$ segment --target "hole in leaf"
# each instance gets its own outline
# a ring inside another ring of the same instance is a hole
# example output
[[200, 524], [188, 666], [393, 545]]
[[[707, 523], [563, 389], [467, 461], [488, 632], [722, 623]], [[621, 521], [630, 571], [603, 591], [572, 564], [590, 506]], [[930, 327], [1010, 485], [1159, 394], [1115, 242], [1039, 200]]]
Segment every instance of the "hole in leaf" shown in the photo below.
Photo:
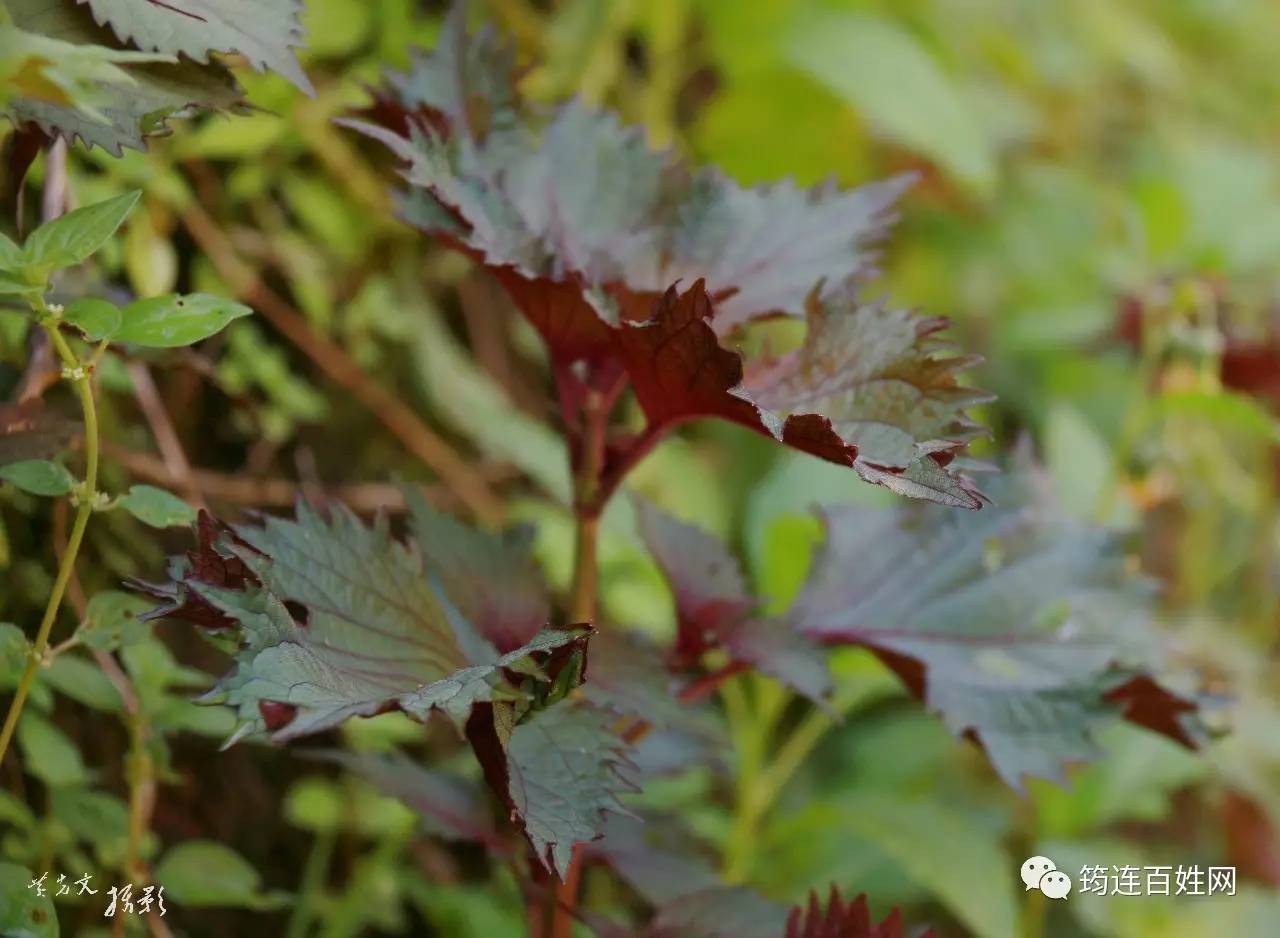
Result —
[[304, 604], [291, 600], [286, 600], [284, 604], [286, 609], [297, 624], [301, 626], [306, 627], [309, 623], [310, 611]]

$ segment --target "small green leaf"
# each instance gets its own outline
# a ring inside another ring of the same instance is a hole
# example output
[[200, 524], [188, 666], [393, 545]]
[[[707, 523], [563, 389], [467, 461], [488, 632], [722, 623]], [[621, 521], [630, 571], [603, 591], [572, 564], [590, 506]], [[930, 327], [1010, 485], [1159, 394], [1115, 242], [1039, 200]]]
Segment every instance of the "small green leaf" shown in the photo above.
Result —
[[79, 838], [105, 849], [122, 849], [128, 841], [128, 808], [123, 800], [106, 792], [77, 788], [55, 789], [49, 796], [49, 813]]
[[62, 316], [63, 320], [79, 329], [91, 340], [110, 339], [119, 329], [122, 322], [122, 311], [114, 304], [99, 298], [88, 297], [78, 299], [67, 305]]
[[59, 654], [40, 672], [42, 681], [57, 692], [87, 707], [107, 712], [118, 712], [124, 707], [119, 692], [98, 666], [87, 659], [70, 654]]
[[170, 295], [136, 301], [123, 308], [121, 325], [112, 337], [114, 341], [123, 342], [158, 348], [167, 348], [191, 345], [217, 333], [233, 320], [252, 314], [250, 308], [222, 297], [206, 294]]
[[960, 83], [911, 32], [888, 18], [838, 11], [816, 11], [802, 21], [785, 43], [791, 64], [815, 78], [854, 107], [889, 138], [932, 159], [952, 174], [984, 195], [990, 193], [997, 179], [993, 148]]
[[0, 862], [0, 935], [22, 938], [57, 938], [59, 931], [51, 890], [46, 887], [44, 896], [38, 896], [35, 889], [28, 888], [28, 884], [37, 878], [27, 868], [6, 862]]
[[30, 645], [24, 633], [14, 624], [0, 621], [0, 687], [9, 687], [14, 685], [25, 667], [30, 650]]
[[117, 504], [135, 517], [151, 527], [162, 528], [188, 525], [196, 521], [197, 511], [176, 495], [149, 485], [133, 485]]
[[331, 780], [314, 776], [306, 776], [294, 783], [289, 790], [285, 802], [285, 814], [292, 825], [313, 832], [330, 832], [338, 830], [344, 822], [344, 802], [341, 789]]
[[45, 460], [34, 459], [21, 461], [0, 467], [0, 479], [9, 482], [24, 491], [37, 495], [55, 497], [66, 495], [73, 489], [76, 483], [74, 478], [64, 466]]
[[44, 718], [32, 712], [26, 712], [19, 724], [17, 734], [27, 771], [50, 787], [81, 785], [88, 781], [88, 773], [77, 748], [63, 732]]
[[10, 295], [35, 294], [43, 291], [43, 284], [31, 281], [17, 273], [0, 270], [0, 295]]
[[18, 245], [2, 233], [0, 233], [0, 270], [15, 270], [23, 267], [23, 251]]
[[178, 904], [192, 907], [227, 906], [266, 910], [278, 908], [288, 904], [288, 896], [281, 893], [261, 893], [261, 876], [246, 860], [226, 846], [213, 841], [191, 840], [170, 849], [155, 867], [153, 879], [165, 886], [167, 894]]
[[120, 196], [70, 212], [41, 226], [27, 240], [24, 247], [24, 265], [31, 267], [60, 268], [79, 263], [97, 251], [115, 231], [132, 210], [140, 197], [141, 191], [135, 190]]
[[119, 591], [110, 590], [96, 594], [89, 602], [78, 635], [82, 643], [93, 649], [112, 651], [123, 645], [130, 645], [148, 633], [147, 624], [139, 620], [139, 616], [154, 605], [144, 598]]

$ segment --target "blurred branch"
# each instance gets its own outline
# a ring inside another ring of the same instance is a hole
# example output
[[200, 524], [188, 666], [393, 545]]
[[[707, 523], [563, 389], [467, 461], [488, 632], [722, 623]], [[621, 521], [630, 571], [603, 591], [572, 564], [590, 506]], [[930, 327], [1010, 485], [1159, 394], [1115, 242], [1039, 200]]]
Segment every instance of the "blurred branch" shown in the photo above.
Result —
[[232, 243], [203, 208], [194, 203], [185, 207], [181, 215], [185, 226], [233, 292], [261, 313], [332, 379], [352, 393], [413, 455], [429, 466], [476, 516], [490, 522], [500, 519], [504, 512], [503, 502], [483, 478], [452, 447], [391, 392], [375, 382], [339, 345], [312, 330], [305, 318], [262, 281], [259, 273], [241, 258]]
[[191, 467], [174, 426], [161, 398], [149, 368], [144, 361], [129, 361], [128, 367], [137, 400], [150, 427], [164, 461], [165, 470], [175, 480], [173, 484], [187, 500], [202, 507], [202, 500], [200, 492], [191, 479]]
[[[303, 485], [297, 481], [286, 478], [268, 478], [227, 474], [192, 467], [186, 477], [196, 493], [210, 500], [267, 508], [293, 506]], [[325, 495], [360, 512], [369, 513], [380, 510], [398, 512], [405, 510], [406, 504], [401, 488], [398, 484], [370, 482], [324, 487]], [[182, 484], [163, 459], [107, 442], [103, 450], [116, 462], [122, 465], [134, 475], [150, 482], [176, 488]], [[427, 486], [421, 487], [432, 503], [447, 506], [458, 501], [458, 494], [446, 486]], [[512, 468], [500, 465], [477, 466], [476, 477], [496, 482], [511, 478], [515, 472]]]

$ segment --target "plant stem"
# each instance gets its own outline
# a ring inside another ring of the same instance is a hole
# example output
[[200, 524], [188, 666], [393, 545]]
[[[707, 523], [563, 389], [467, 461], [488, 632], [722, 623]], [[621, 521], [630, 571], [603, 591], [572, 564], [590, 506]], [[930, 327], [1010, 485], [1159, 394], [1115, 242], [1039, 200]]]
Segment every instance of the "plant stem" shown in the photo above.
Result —
[[[99, 430], [90, 372], [85, 369], [53, 321], [46, 321], [45, 328], [51, 342], [64, 364], [78, 375], [71, 379], [82, 408], [84, 424], [86, 471], [76, 515], [48, 602], [27, 662], [16, 689], [0, 733], [0, 765], [5, 757], [27, 697], [43, 658], [53, 626], [65, 595], [93, 508], [96, 493], [99, 457]], [[37, 312], [48, 315], [44, 302], [41, 298], [37, 303]]]
[[297, 901], [287, 927], [286, 938], [302, 938], [306, 935], [308, 926], [320, 915], [317, 905], [322, 896], [336, 841], [336, 833], [330, 830], [321, 830], [316, 834], [305, 862]]
[[[569, 610], [570, 621], [588, 624], [596, 619], [598, 600], [598, 542], [600, 514], [602, 510], [600, 485], [604, 462], [605, 438], [608, 403], [600, 392], [590, 391], [583, 408], [583, 422], [574, 469], [575, 553], [574, 573]], [[575, 848], [570, 865], [563, 882], [557, 884], [550, 898], [551, 903], [548, 918], [547, 938], [571, 938], [582, 871], [581, 848]]]
[[[750, 873], [758, 840], [758, 828], [761, 820], [773, 806], [781, 792], [822, 739], [843, 717], [878, 693], [874, 685], [864, 685], [850, 691], [832, 703], [831, 710], [813, 709], [787, 737], [767, 765], [762, 766], [758, 758], [752, 763], [740, 788], [733, 825], [727, 841], [723, 866], [725, 878], [731, 882], [743, 881]], [[763, 747], [784, 709], [785, 698], [781, 701], [769, 698], [762, 719], [764, 725], [757, 733], [757, 747]], [[729, 707], [731, 727], [735, 721], [734, 709]], [[725, 690], [737, 682], [727, 682]]]
[[146, 746], [150, 731], [149, 721], [139, 706], [130, 713], [127, 721], [130, 739], [130, 751], [128, 759], [129, 810], [128, 841], [126, 859], [126, 870], [131, 879], [135, 876], [141, 877], [144, 872], [141, 861], [142, 839], [147, 830], [150, 812], [148, 802], [152, 799], [154, 791], [154, 767]]

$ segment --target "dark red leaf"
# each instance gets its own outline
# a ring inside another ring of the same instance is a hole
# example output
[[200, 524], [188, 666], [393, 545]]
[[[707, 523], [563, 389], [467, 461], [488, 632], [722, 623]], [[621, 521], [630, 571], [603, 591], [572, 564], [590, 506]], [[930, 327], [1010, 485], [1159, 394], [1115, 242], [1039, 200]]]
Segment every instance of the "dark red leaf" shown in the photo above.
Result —
[[1194, 716], [1199, 708], [1195, 702], [1173, 693], [1147, 675], [1135, 675], [1107, 691], [1104, 696], [1107, 701], [1120, 707], [1123, 718], [1172, 739], [1191, 749], [1198, 748], [1198, 741], [1188, 730], [1188, 718]]
[[[622, 473], [677, 423], [710, 416], [733, 421], [808, 453], [855, 469], [862, 478], [904, 494], [973, 509], [982, 501], [966, 478], [947, 467], [976, 431], [962, 412], [988, 396], [960, 387], [955, 374], [973, 361], [956, 355], [936, 337], [944, 322], [860, 301], [856, 291], [872, 271], [873, 247], [890, 219], [889, 207], [906, 183], [901, 179], [846, 192], [827, 186], [805, 192], [788, 182], [750, 190], [712, 170], [690, 171], [671, 154], [649, 151], [641, 131], [575, 102], [554, 111], [546, 121], [519, 100], [510, 77], [512, 54], [492, 31], [470, 37], [460, 16], [451, 18], [434, 53], [418, 60], [409, 75], [395, 78], [403, 111], [352, 126], [383, 142], [408, 164], [404, 174], [413, 189], [401, 206], [407, 220], [490, 268], [546, 342], [562, 392], [574, 381], [598, 388], [623, 377], [633, 389], [650, 425], [639, 437], [608, 440], [607, 496]], [[723, 341], [738, 325], [769, 315], [807, 316], [808, 340], [796, 354], [749, 369]], [[575, 426], [575, 408], [561, 400], [568, 424]]]
[[704, 531], [681, 522], [643, 502], [637, 506], [642, 536], [671, 586], [676, 603], [678, 629], [673, 663], [685, 669], [696, 665], [704, 651], [723, 647], [736, 662], [744, 663], [774, 677], [814, 699], [822, 699], [831, 687], [824, 654], [809, 638], [782, 623], [756, 614], [761, 601], [749, 593], [738, 563], [722, 542]]
[[[1169, 692], [1149, 672], [1158, 642], [1150, 630], [1149, 589], [1126, 572], [1123, 542], [1108, 533], [1069, 521], [1060, 515], [1025, 467], [998, 486], [1000, 505], [976, 516], [925, 506], [900, 513], [844, 507], [824, 511], [828, 539], [816, 555], [807, 583], [787, 617], [792, 627], [827, 645], [854, 644], [871, 649], [959, 735], [972, 737], [984, 746], [996, 769], [1009, 784], [1020, 788], [1025, 776], [1060, 778], [1064, 764], [1098, 757], [1093, 735], [1117, 715], [1192, 746], [1205, 735], [1196, 703]], [[1139, 659], [1116, 636], [1151, 649]]]
[[146, 613], [142, 618], [148, 620], [167, 618], [182, 620], [202, 628], [214, 631], [234, 628], [236, 621], [213, 605], [191, 586], [196, 583], [215, 587], [240, 590], [259, 582], [240, 557], [221, 545], [225, 542], [243, 544], [229, 527], [202, 509], [195, 524], [197, 547], [171, 563], [171, 582], [163, 585], [150, 584], [136, 579], [128, 581], [127, 585], [160, 601], [160, 605]]
[[[903, 938], [904, 933], [899, 909], [893, 909], [887, 918], [878, 924], [873, 924], [865, 894], [859, 894], [851, 903], [842, 901], [838, 888], [833, 885], [824, 909], [816, 893], [811, 891], [807, 905], [793, 908], [787, 923], [785, 938]], [[936, 933], [931, 929], [922, 934], [919, 938], [930, 938]]]

